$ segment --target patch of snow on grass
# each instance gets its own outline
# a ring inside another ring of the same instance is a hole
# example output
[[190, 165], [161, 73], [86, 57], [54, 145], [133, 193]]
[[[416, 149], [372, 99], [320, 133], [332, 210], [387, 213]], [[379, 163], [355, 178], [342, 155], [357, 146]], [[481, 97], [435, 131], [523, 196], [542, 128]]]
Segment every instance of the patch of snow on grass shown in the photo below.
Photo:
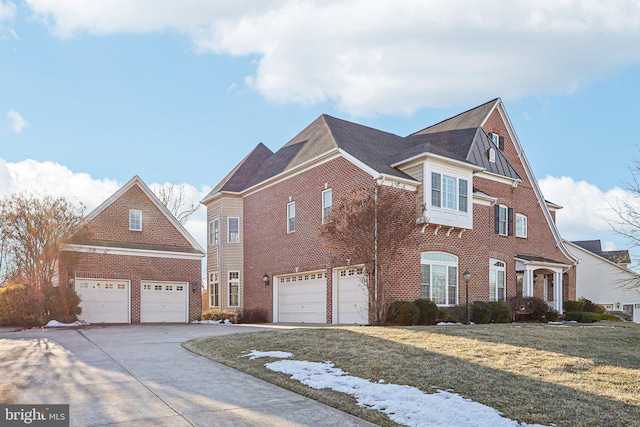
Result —
[[437, 326], [461, 326], [462, 324], [463, 323], [455, 322], [440, 322], [435, 325]]
[[44, 326], [47, 327], [71, 327], [89, 325], [90, 323], [82, 321], [76, 321], [72, 323], [63, 323], [56, 320], [51, 320]]
[[246, 354], [240, 357], [247, 357], [251, 360], [264, 357], [279, 358], [283, 359], [293, 357], [292, 353], [280, 351], [268, 351], [264, 352], [264, 351], [253, 350]]
[[393, 422], [414, 427], [473, 426], [512, 427], [535, 426], [502, 417], [499, 411], [451, 392], [439, 390], [432, 394], [426, 394], [417, 388], [405, 385], [387, 384], [382, 382], [374, 383], [361, 378], [347, 375], [339, 368], [335, 368], [332, 362], [319, 363], [315, 362], [288, 360], [282, 360], [265, 364], [268, 369], [290, 375], [294, 379], [310, 387], [317, 389], [330, 389], [352, 395], [357, 399], [358, 405], [384, 412]]

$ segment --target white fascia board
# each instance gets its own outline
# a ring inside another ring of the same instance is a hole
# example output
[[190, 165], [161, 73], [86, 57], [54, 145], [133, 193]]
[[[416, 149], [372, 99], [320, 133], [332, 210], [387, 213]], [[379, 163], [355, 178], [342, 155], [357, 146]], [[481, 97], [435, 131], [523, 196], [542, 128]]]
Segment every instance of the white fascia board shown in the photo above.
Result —
[[278, 174], [247, 189], [241, 193], [237, 193], [245, 197], [255, 193], [263, 189], [276, 184], [306, 171], [318, 165], [329, 161], [339, 157], [340, 155], [339, 149], [333, 149], [309, 160], [299, 165], [292, 169], [287, 170]]
[[415, 163], [421, 160], [427, 160], [425, 161], [434, 160], [453, 165], [462, 168], [476, 172], [484, 171], [485, 168], [466, 162], [453, 159], [448, 157], [435, 154], [431, 153], [421, 153], [421, 154], [391, 165], [393, 167], [397, 167], [409, 163]]
[[103, 254], [131, 256], [138, 256], [160, 258], [201, 260], [206, 254], [166, 251], [162, 251], [142, 249], [123, 248], [88, 245], [68, 244], [64, 244], [61, 248], [62, 251]]
[[475, 194], [474, 192], [473, 197], [473, 203], [481, 205], [490, 206], [496, 203], [498, 199], [496, 197], [485, 195]]
[[556, 241], [556, 245], [566, 257], [576, 264], [578, 260], [568, 249], [565, 245], [557, 227], [552, 217], [532, 169], [527, 159], [521, 144], [516, 134], [512, 123], [505, 109], [501, 99], [499, 99], [492, 110], [489, 112], [481, 124], [483, 128], [486, 122], [493, 112], [497, 109], [507, 127], [507, 130], [514, 144], [517, 153], [524, 167], [526, 175], [530, 182], [535, 193], [549, 227]]
[[488, 180], [505, 184], [515, 187], [522, 181], [519, 179], [515, 179], [511, 178], [501, 175], [489, 172], [485, 170], [486, 171], [481, 171], [473, 175], [482, 178], [483, 178]]

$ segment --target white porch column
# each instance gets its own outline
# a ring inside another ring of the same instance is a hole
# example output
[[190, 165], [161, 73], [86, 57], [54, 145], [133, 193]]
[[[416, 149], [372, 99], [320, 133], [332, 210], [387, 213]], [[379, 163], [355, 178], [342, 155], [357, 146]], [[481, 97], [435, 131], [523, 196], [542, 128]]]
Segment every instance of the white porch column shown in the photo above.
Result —
[[562, 275], [562, 271], [554, 271], [553, 280], [554, 302], [554, 309], [561, 313], [563, 312], [563, 290]]
[[523, 297], [530, 297], [534, 296], [534, 271], [528, 268], [525, 268], [523, 283]]

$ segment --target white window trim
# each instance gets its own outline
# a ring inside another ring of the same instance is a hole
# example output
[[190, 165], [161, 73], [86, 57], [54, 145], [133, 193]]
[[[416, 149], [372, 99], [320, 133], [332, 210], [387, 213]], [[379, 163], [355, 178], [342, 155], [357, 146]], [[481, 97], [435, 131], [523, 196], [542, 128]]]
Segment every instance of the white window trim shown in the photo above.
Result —
[[[295, 232], [296, 228], [296, 214], [295, 210], [296, 208], [295, 201], [293, 201], [287, 204], [287, 223], [286, 225], [287, 229], [287, 233], [291, 233]], [[291, 217], [291, 208], [293, 208], [293, 214]], [[291, 219], [292, 221], [293, 219], [293, 225], [292, 223]]]
[[[239, 243], [240, 241], [240, 218], [238, 217], [227, 217], [227, 242], [230, 243]], [[237, 231], [237, 240], [232, 240], [231, 237], [231, 233], [230, 222], [232, 219], [236, 219], [238, 224]]]
[[209, 245], [212, 246], [218, 245], [219, 243], [220, 222], [219, 217], [216, 217], [209, 222], [209, 231], [208, 235]]
[[[227, 279], [228, 284], [227, 291], [228, 307], [239, 307], [240, 305], [240, 272], [238, 271], [229, 271], [227, 277], [228, 281]], [[231, 290], [232, 284], [237, 284], [237, 304], [232, 306], [231, 301]], [[231, 274], [234, 274], [232, 273], [237, 273], [238, 277], [237, 279], [231, 279]]]
[[515, 220], [516, 224], [515, 229], [515, 233], [516, 237], [523, 238], [528, 238], [528, 220], [527, 216], [522, 214], [516, 213], [515, 217], [517, 218]]
[[[219, 272], [215, 272], [210, 274], [209, 293], [209, 307], [220, 307], [220, 289]], [[213, 296], [215, 295], [217, 296], [218, 304], [213, 304]], [[214, 285], [217, 285], [217, 292], [213, 293]]]
[[[506, 301], [506, 264], [504, 261], [496, 259], [489, 259], [489, 272], [490, 270], [489, 281], [490, 291], [489, 293], [490, 297], [490, 301]], [[503, 290], [504, 294], [502, 300], [498, 296], [498, 278], [501, 271], [503, 274]], [[492, 298], [492, 288], [495, 287], [493, 294], [496, 298]], [[497, 263], [501, 263], [501, 266], [495, 264]], [[492, 275], [493, 272], [496, 275]]]
[[[321, 203], [322, 209], [322, 222], [323, 224], [326, 220], [328, 215], [331, 211], [331, 209], [333, 205], [332, 188], [328, 188], [328, 189], [322, 191], [322, 199]], [[325, 194], [330, 192], [331, 196], [331, 201], [330, 199], [331, 204], [328, 206], [325, 205]]]
[[[446, 252], [432, 251], [421, 253], [421, 266], [426, 265], [430, 266], [430, 283], [431, 281], [431, 275], [433, 271], [433, 266], [436, 265], [445, 267], [446, 276], [445, 293], [445, 304], [440, 304], [434, 301], [439, 306], [443, 307], [454, 306], [458, 304], [459, 300], [460, 284], [458, 279], [459, 269], [459, 258], [455, 255]], [[449, 269], [451, 267], [456, 267], [456, 274], [455, 278], [456, 290], [455, 300], [452, 302], [449, 297], [449, 288], [450, 284]], [[454, 258], [456, 262], [450, 261], [422, 260], [422, 257], [425, 254], [442, 254]], [[433, 284], [429, 283], [429, 294], [428, 298], [433, 301]]]
[[[505, 205], [499, 205], [499, 214], [501, 214], [504, 210], [504, 221], [501, 221], [500, 217], [498, 218], [499, 228], [499, 232], [498, 234], [502, 236], [508, 236], [509, 232], [509, 210], [507, 206]], [[504, 224], [504, 234], [502, 231], [500, 226], [503, 222]]]
[[[134, 231], [142, 231], [142, 211], [140, 210], [130, 209], [129, 212], [129, 230]], [[132, 217], [133, 214], [137, 214], [139, 217], [139, 228], [133, 228], [133, 224]]]

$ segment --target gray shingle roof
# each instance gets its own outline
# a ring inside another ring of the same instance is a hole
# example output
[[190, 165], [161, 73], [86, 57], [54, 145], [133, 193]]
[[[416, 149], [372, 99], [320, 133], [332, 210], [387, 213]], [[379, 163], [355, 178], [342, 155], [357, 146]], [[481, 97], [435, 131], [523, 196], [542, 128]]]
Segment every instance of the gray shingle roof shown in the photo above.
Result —
[[[241, 192], [282, 173], [296, 168], [329, 153], [341, 150], [359, 161], [379, 174], [411, 180], [412, 178], [393, 166], [420, 155], [430, 153], [483, 167], [489, 171], [515, 179], [520, 177], [479, 126], [500, 100], [496, 99], [406, 137], [400, 136], [323, 114], [277, 151], [273, 153], [261, 143], [203, 200], [204, 203], [220, 191]], [[489, 162], [487, 151], [491, 147], [496, 148], [496, 162]]]
[[602, 257], [614, 263], [619, 264], [627, 264], [631, 263], [630, 255], [628, 250], [602, 251], [601, 240], [588, 240], [584, 241], [573, 241], [572, 243], [583, 248], [584, 249]]

